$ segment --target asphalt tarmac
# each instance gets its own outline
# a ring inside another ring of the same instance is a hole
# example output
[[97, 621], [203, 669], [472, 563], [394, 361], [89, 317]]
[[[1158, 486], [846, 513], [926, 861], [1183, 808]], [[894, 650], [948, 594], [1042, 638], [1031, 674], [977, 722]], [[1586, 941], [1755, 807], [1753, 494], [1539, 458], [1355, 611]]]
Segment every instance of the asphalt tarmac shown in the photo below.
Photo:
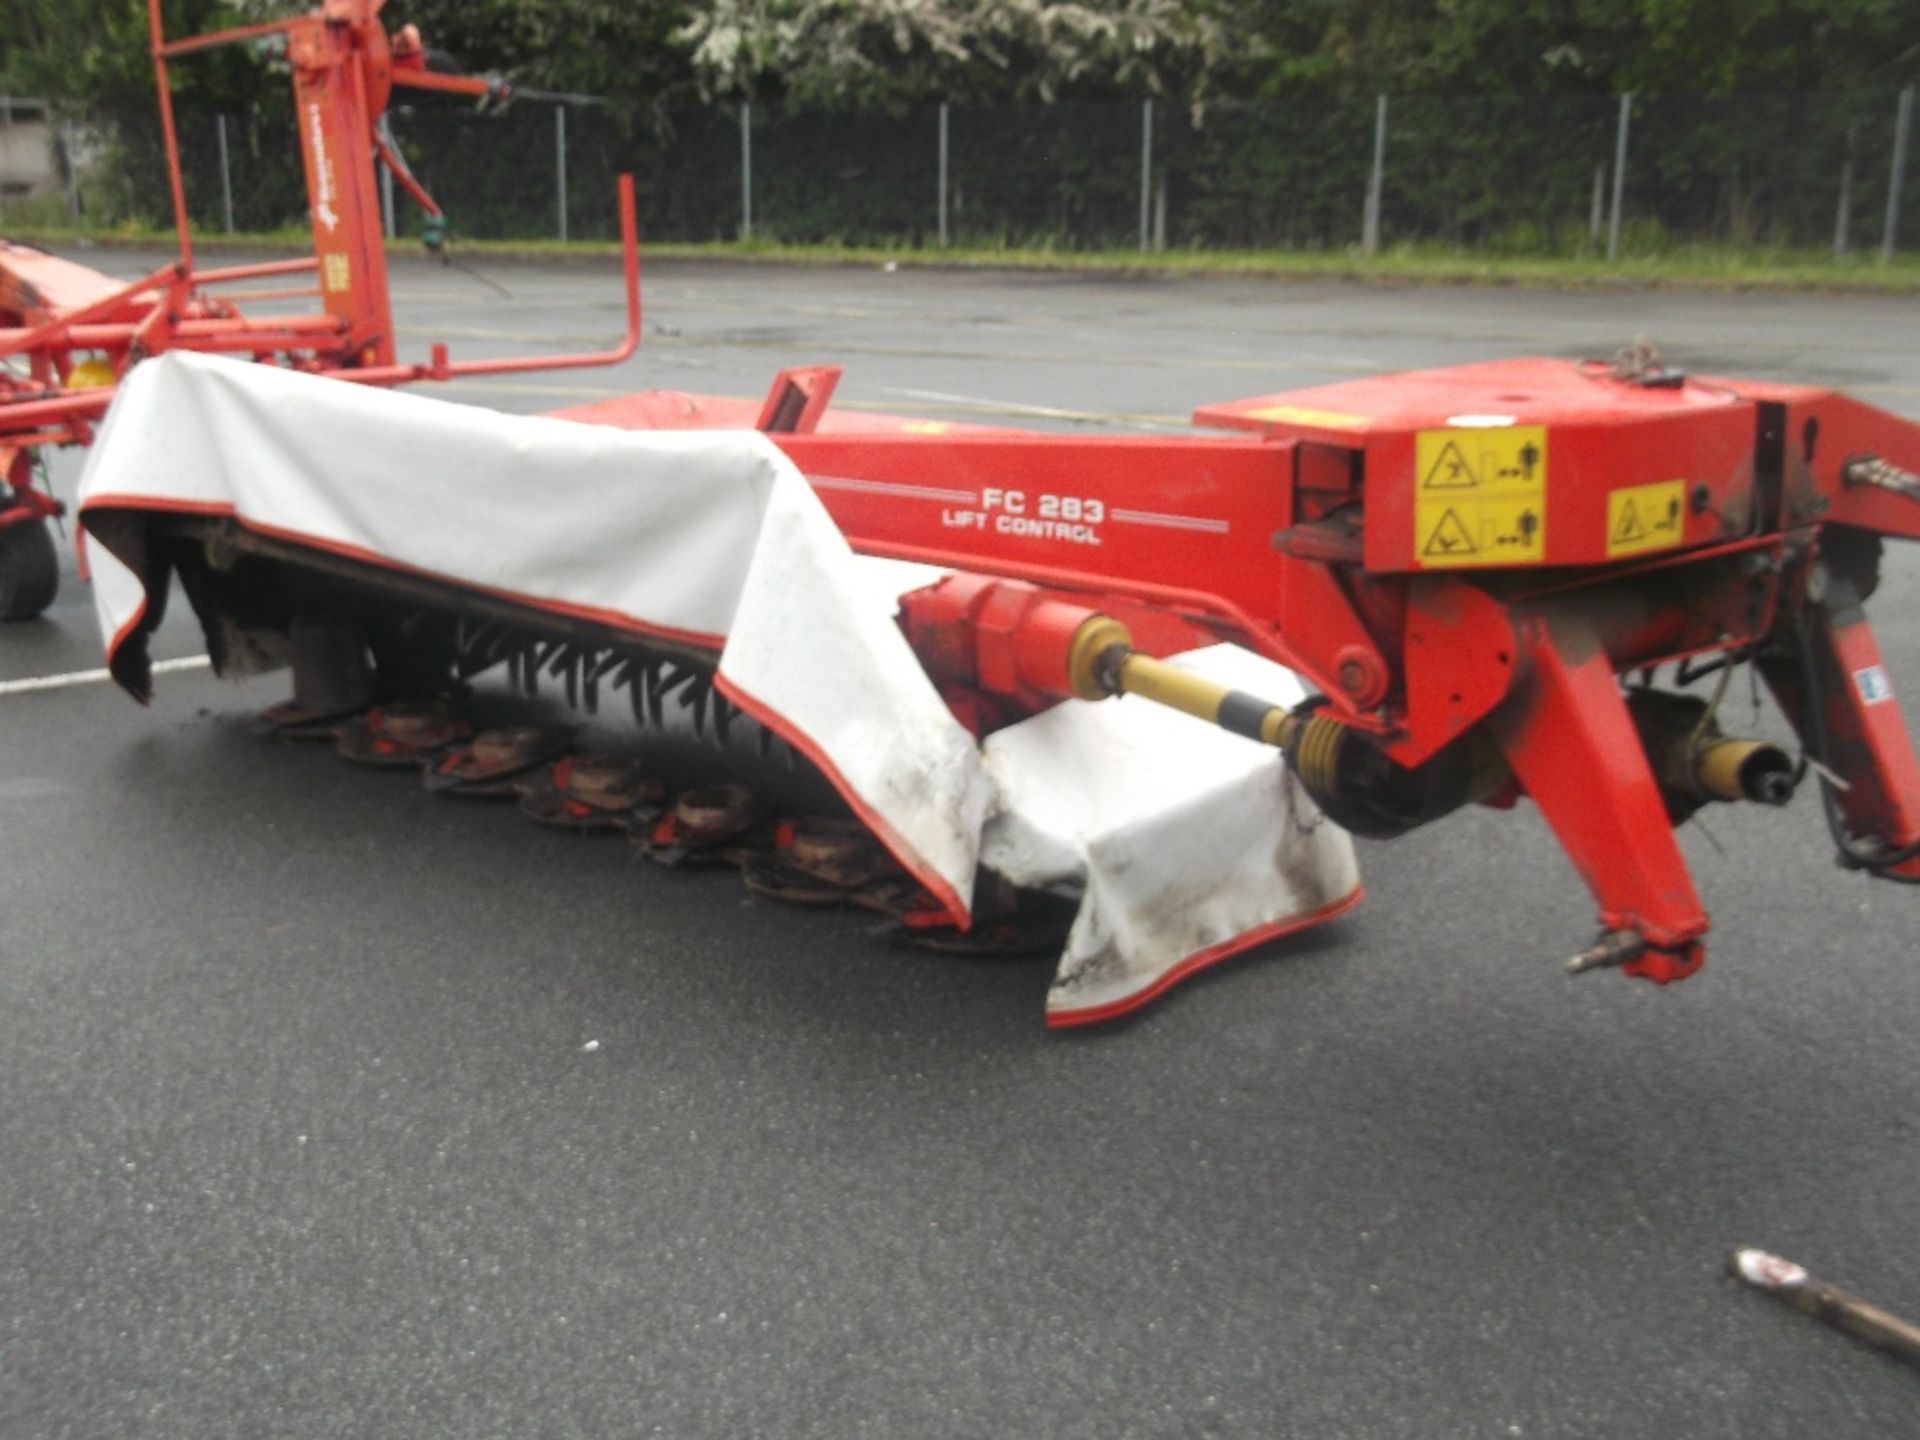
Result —
[[[1677, 988], [1561, 974], [1558, 961], [1590, 936], [1590, 901], [1534, 812], [1469, 812], [1361, 856], [1371, 898], [1353, 916], [1217, 969], [1126, 1024], [1062, 1036], [1040, 1022], [1049, 963], [947, 961], [882, 945], [856, 919], [749, 902], [732, 874], [660, 872], [626, 853], [254, 735], [249, 721], [284, 685], [168, 673], [150, 710], [97, 683], [0, 699], [0, 1437], [885, 1437], [1920, 1436], [1920, 1375], [1723, 1278], [1732, 1246], [1775, 1249], [1907, 1316], [1920, 1317], [1920, 897], [1835, 869], [1811, 793], [1779, 813], [1719, 809], [1682, 836], [1715, 926], [1708, 970]], [[1592, 356], [1644, 337], [1685, 368], [1829, 382], [1920, 417], [1913, 299], [1427, 289], [660, 265], [649, 270], [645, 348], [622, 370], [461, 385], [448, 398], [529, 411], [645, 386], [757, 393], [780, 364], [844, 362], [846, 401], [948, 418], [1136, 428], [1176, 426], [1193, 404], [1382, 370], [1531, 353]], [[620, 327], [618, 284], [605, 267], [494, 267], [507, 301], [458, 271], [406, 265], [394, 282], [410, 349], [444, 337], [458, 356], [598, 346]], [[86, 590], [72, 579], [48, 619], [0, 632], [0, 679], [67, 674], [102, 663]], [[1920, 720], [1920, 555], [1897, 553], [1872, 608], [1910, 727]], [[182, 604], [155, 651], [190, 657], [202, 646]]]

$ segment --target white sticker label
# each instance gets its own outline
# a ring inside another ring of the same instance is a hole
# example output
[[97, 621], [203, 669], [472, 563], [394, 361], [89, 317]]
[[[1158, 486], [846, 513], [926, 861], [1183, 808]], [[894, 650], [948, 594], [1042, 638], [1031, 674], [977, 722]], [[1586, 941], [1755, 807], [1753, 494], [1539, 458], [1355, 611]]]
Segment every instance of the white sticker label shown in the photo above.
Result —
[[1889, 701], [1893, 698], [1893, 689], [1884, 668], [1878, 664], [1854, 672], [1854, 680], [1863, 704], [1872, 705]]

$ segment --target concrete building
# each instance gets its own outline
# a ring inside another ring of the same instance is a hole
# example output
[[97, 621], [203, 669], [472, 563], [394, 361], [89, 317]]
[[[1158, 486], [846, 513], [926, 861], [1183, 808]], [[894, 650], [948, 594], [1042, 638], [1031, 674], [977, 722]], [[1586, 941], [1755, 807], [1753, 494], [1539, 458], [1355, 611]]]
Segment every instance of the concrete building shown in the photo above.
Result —
[[62, 180], [55, 154], [53, 127], [45, 101], [14, 97], [0, 97], [0, 203], [59, 190]]

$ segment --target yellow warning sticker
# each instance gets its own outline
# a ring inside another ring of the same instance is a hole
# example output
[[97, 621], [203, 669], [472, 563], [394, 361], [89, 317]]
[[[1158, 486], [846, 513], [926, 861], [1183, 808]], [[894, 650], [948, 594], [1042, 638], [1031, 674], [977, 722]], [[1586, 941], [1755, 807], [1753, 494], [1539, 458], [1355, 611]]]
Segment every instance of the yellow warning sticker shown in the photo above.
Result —
[[1613, 490], [1608, 496], [1606, 556], [1611, 559], [1678, 545], [1683, 539], [1686, 483], [1681, 479]]
[[348, 255], [341, 253], [328, 253], [323, 258], [323, 287], [329, 293], [343, 293], [351, 290], [351, 262]]
[[1248, 412], [1249, 418], [1272, 423], [1284, 423], [1340, 429], [1363, 428], [1369, 423], [1370, 417], [1340, 412], [1335, 412], [1288, 405], [1277, 405]]
[[1544, 559], [1548, 445], [1545, 426], [1502, 426], [1417, 431], [1415, 451], [1415, 562], [1425, 567], [1486, 566], [1537, 563]]

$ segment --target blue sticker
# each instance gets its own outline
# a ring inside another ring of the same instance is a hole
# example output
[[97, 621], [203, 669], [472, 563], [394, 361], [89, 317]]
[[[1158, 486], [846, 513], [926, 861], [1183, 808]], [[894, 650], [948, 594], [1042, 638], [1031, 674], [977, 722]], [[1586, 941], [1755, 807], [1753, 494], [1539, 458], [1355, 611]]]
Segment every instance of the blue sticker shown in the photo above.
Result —
[[1875, 665], [1854, 672], [1854, 679], [1863, 704], [1871, 705], [1888, 701], [1894, 697], [1892, 687], [1883, 666]]

